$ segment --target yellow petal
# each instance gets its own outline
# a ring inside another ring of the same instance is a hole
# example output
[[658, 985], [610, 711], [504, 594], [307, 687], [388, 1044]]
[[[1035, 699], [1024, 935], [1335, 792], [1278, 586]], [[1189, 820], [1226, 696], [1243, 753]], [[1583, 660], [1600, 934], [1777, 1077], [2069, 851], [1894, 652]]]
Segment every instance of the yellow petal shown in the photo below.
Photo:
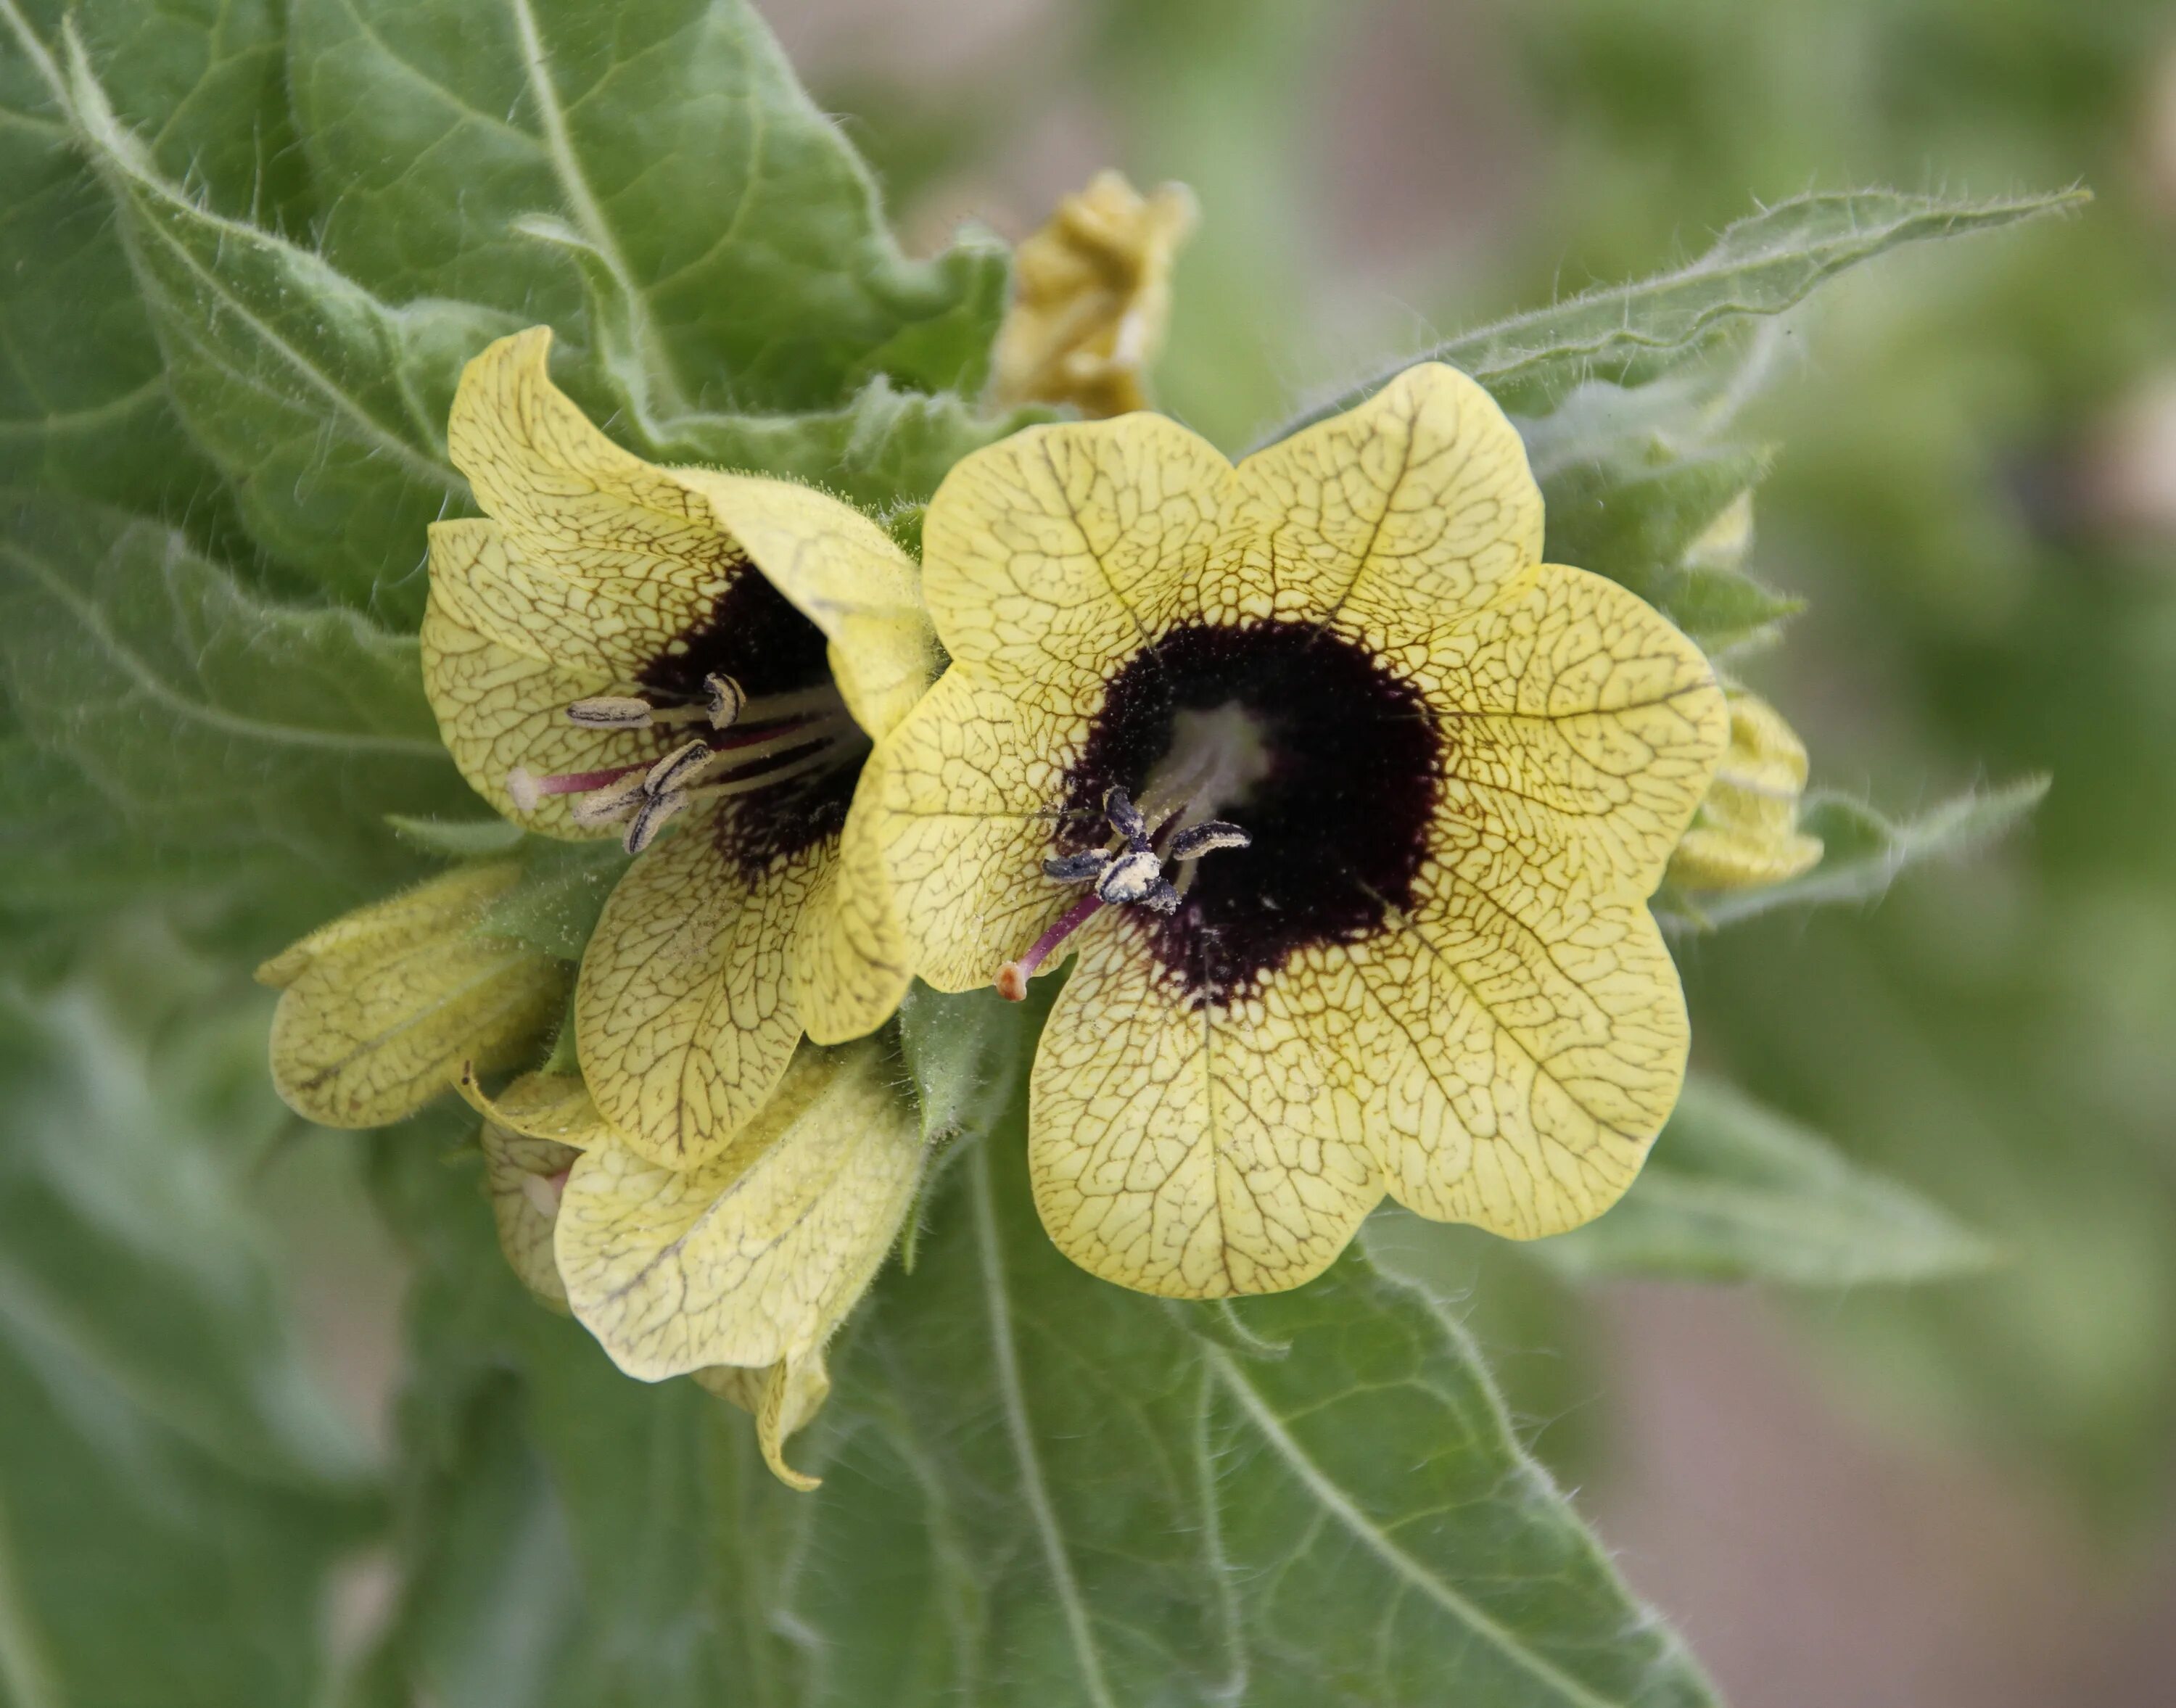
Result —
[[617, 447], [549, 380], [547, 362], [552, 334], [541, 326], [493, 342], [465, 368], [448, 425], [449, 453], [503, 536], [503, 552], [433, 561], [433, 589], [463, 623], [496, 640], [566, 667], [624, 677], [638, 672], [672, 640], [706, 618], [745, 563], [745, 554], [717, 525], [703, 500], [671, 476]]
[[1528, 1239], [1577, 1226], [1611, 1206], [1635, 1176], [1681, 1085], [1689, 1033], [1678, 980], [1651, 914], [1639, 900], [1584, 895], [1517, 852], [1477, 849], [1460, 873], [1432, 874], [1430, 893], [1402, 929], [1346, 949], [1355, 972], [1343, 1005], [1330, 1013], [1346, 1040], [1342, 1055], [1366, 1064], [1379, 1086], [1366, 1128], [1389, 1191], [1409, 1207], [1433, 1219], [1471, 1221], [1500, 1235]]
[[818, 1350], [860, 1295], [886, 1255], [919, 1173], [921, 1148], [914, 1118], [891, 1084], [896, 1068], [880, 1047], [870, 1043], [838, 1052], [804, 1051], [760, 1115], [726, 1152], [685, 1171], [662, 1167], [616, 1144], [593, 1148], [575, 1164], [562, 1202], [557, 1236], [558, 1264], [574, 1313], [628, 1373], [651, 1381], [716, 1365], [764, 1367]]
[[753, 876], [721, 851], [715, 819], [693, 815], [634, 862], [609, 897], [584, 957], [576, 999], [577, 1042], [585, 1079], [604, 1118], [632, 1152], [670, 1167], [691, 1168], [715, 1156], [765, 1102], [791, 1061], [802, 1027], [792, 998], [790, 954], [801, 910], [830, 866], [834, 844], [822, 843]]
[[1670, 860], [1669, 877], [1682, 888], [1695, 890], [1743, 889], [1780, 883], [1811, 869], [1821, 859], [1823, 844], [1797, 829], [1799, 804], [1809, 772], [1806, 750], [1787, 723], [1766, 702], [1740, 688], [1728, 693], [1729, 746], [1705, 801]]
[[485, 1159], [487, 1185], [502, 1250], [519, 1280], [542, 1302], [563, 1314], [568, 1310], [566, 1292], [557, 1270], [552, 1237], [565, 1178], [580, 1152], [573, 1146], [520, 1135], [487, 1119], [481, 1130], [480, 1143]]
[[851, 507], [812, 488], [781, 480], [682, 468], [668, 472], [704, 501], [721, 528], [735, 538], [770, 582], [827, 637], [831, 669], [850, 712], [868, 734], [880, 738], [896, 725], [935, 678], [941, 663], [933, 631], [921, 601], [918, 568], [882, 528]]
[[999, 966], [1020, 955], [1078, 895], [1044, 878], [1041, 863], [1052, 849], [1051, 808], [1064, 797], [1063, 765], [1084, 721], [1037, 713], [1013, 694], [982, 686], [965, 670], [949, 672], [869, 761], [857, 800], [871, 843], [882, 850], [900, 926], [916, 971], [939, 991], [960, 992], [990, 984]]
[[1304, 972], [1256, 998], [1232, 1006], [1193, 1007], [1140, 950], [1134, 922], [1106, 911], [1082, 932], [1080, 960], [1047, 1022], [1031, 1077], [1031, 1167], [1036, 1205], [1053, 1242], [1077, 1263], [1104, 1279], [1162, 1296], [1200, 1298], [1280, 1290], [1302, 1284], [1333, 1262], [1382, 1193], [1366, 1144], [1354, 1065], [1318, 1047], [1306, 1012], [1314, 997]]
[[781, 1482], [799, 1492], [810, 1492], [820, 1486], [821, 1479], [797, 1471], [786, 1463], [783, 1451], [786, 1440], [814, 1418], [828, 1397], [831, 1385], [822, 1352], [819, 1350], [756, 1370], [721, 1365], [695, 1372], [694, 1379], [706, 1390], [752, 1414], [756, 1418], [759, 1444], [766, 1464]]
[[[509, 792], [506, 779], [517, 767], [540, 777], [652, 763], [686, 737], [684, 730], [664, 726], [642, 729], [602, 729], [576, 725], [564, 713], [571, 701], [624, 688], [616, 678], [590, 672], [569, 672], [530, 653], [509, 649], [459, 620], [434, 588], [425, 612], [420, 642], [426, 687], [445, 744], [465, 781], [501, 814], [543, 835], [571, 840], [617, 837], [622, 825], [579, 826], [570, 817], [570, 795], [545, 796], [530, 812], [523, 812]], [[490, 523], [439, 525], [432, 541], [434, 563], [440, 558], [451, 529], [487, 530]]]
[[1477, 608], [1531, 573], [1541, 557], [1543, 506], [1520, 438], [1489, 394], [1469, 378], [1440, 363], [1409, 368], [1361, 406], [1287, 438], [1246, 460], [1237, 476], [1244, 490], [1252, 574], [1265, 579], [1278, 617], [1333, 620], [1340, 628], [1374, 638], [1394, 655], [1425, 645], [1456, 613]]
[[542, 1071], [527, 1073], [509, 1084], [496, 1100], [482, 1092], [473, 1063], [464, 1063], [454, 1078], [454, 1090], [488, 1122], [521, 1139], [581, 1149], [607, 1140], [612, 1136], [579, 1075]]
[[1208, 579], [1240, 492], [1232, 465], [1207, 442], [1164, 417], [1136, 414], [1112, 422], [1033, 427], [973, 454], [955, 466], [933, 499], [924, 525], [923, 594], [947, 651], [987, 682], [1053, 710], [1093, 702], [1110, 667], [1217, 596], [1221, 583]]
[[1081, 193], [1066, 197], [1047, 225], [1020, 243], [1015, 255], [1015, 295], [993, 347], [993, 400], [1001, 403], [1041, 401], [1078, 405], [1086, 415], [1107, 416], [1145, 408], [1145, 374], [1162, 346], [1168, 319], [1172, 261], [1198, 217], [1194, 196], [1183, 185], [1168, 182], [1145, 199], [1117, 171], [1105, 171]]
[[318, 928], [258, 967], [253, 975], [258, 982], [277, 989], [291, 986], [309, 968], [327, 960], [367, 958], [418, 942], [463, 932], [519, 878], [519, 868], [511, 862], [499, 862], [458, 866], [436, 878], [377, 903], [351, 911]]
[[567, 972], [563, 964], [514, 941], [474, 933], [485, 908], [520, 875], [512, 862], [460, 868], [400, 897], [334, 922], [259, 969], [260, 977], [285, 986], [270, 1032], [275, 1085], [291, 1107], [310, 1119], [334, 1127], [367, 1128], [404, 1118], [441, 1092], [465, 1062], [487, 1071], [516, 1058], [540, 1037], [564, 1003]]
[[1705, 657], [1657, 612], [1613, 581], [1553, 564], [1506, 596], [1437, 633], [1412, 677], [1437, 709], [1449, 752], [1445, 786], [1450, 812], [1461, 822], [1512, 840], [1538, 860], [1569, 861], [1584, 883], [1642, 897], [1650, 894], [1705, 791], [1726, 736], [1727, 710]]
[[791, 949], [793, 1001], [805, 1033], [816, 1044], [840, 1044], [873, 1031], [895, 1012], [913, 976], [911, 954], [893, 894], [874, 809], [865, 797], [879, 787], [866, 766], [834, 859], [800, 910]]

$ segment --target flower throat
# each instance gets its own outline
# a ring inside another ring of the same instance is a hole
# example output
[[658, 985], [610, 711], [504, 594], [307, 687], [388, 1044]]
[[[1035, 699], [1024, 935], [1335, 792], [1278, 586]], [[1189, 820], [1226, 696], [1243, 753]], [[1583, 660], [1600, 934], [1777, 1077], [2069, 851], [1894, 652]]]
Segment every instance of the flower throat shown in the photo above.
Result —
[[[1143, 820], [1170, 904], [1127, 906], [1128, 927], [1144, 933], [1156, 960], [1200, 1003], [1242, 1000], [1260, 978], [1309, 946], [1357, 941], [1411, 905], [1444, 771], [1445, 741], [1420, 693], [1363, 646], [1309, 623], [1269, 623], [1237, 626], [1194, 624], [1172, 631], [1124, 663], [1112, 677], [1080, 758], [1069, 771], [1048, 874], [1081, 882], [1088, 860], [1134, 851], [1116, 807]], [[1053, 927], [1061, 939], [1096, 910], [1093, 891]], [[1030, 971], [1058, 946], [1048, 941], [1013, 966]], [[1109, 852], [1114, 828], [1126, 851]]]
[[577, 699], [564, 710], [569, 721], [589, 727], [672, 731], [686, 736], [655, 761], [541, 778], [518, 771], [509, 778], [509, 794], [527, 811], [546, 795], [572, 795], [571, 816], [579, 825], [624, 824], [623, 845], [638, 854], [680, 813], [709, 802], [723, 804], [712, 829], [724, 853], [753, 873], [838, 833], [870, 744], [848, 712], [830, 675], [824, 636], [760, 574], [743, 566], [702, 622], [676, 638], [639, 673], [637, 694]]

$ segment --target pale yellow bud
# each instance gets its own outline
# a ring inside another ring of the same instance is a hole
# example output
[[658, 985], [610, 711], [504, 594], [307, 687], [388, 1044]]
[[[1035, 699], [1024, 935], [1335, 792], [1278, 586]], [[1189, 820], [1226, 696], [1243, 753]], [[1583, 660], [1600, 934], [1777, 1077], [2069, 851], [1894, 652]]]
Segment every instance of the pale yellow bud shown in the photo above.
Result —
[[1777, 884], [1809, 871], [1821, 858], [1822, 842], [1798, 830], [1798, 808], [1809, 773], [1806, 749], [1786, 721], [1764, 699], [1733, 688], [1725, 694], [1730, 715], [1730, 742], [1708, 793], [1672, 857], [1667, 877], [1677, 886], [1689, 890], [1740, 889]]
[[1169, 315], [1171, 265], [1198, 217], [1194, 198], [1183, 184], [1167, 183], [1144, 199], [1118, 171], [1105, 171], [1082, 192], [1065, 198], [1047, 225], [1020, 244], [1015, 253], [1015, 295], [995, 345], [993, 397], [1000, 404], [1036, 402], [1073, 405], [1091, 417], [1114, 416], [1148, 407], [1144, 376], [1164, 343]]

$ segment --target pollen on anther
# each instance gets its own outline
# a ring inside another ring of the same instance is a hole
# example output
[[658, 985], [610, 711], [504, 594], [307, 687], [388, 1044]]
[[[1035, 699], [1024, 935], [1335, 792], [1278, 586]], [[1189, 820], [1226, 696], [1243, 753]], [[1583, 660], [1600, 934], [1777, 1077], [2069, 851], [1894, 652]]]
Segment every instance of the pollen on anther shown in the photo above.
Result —
[[730, 675], [713, 673], [704, 677], [708, 715], [713, 726], [722, 730], [737, 721], [747, 704], [747, 695], [740, 683]]
[[644, 779], [643, 788], [654, 796], [666, 794], [688, 778], [692, 772], [710, 760], [714, 751], [708, 743], [698, 738], [684, 744], [653, 764]]
[[536, 775], [525, 767], [515, 767], [508, 772], [505, 781], [506, 791], [517, 811], [525, 814], [536, 812], [541, 802], [542, 792]]
[[651, 723], [653, 709], [646, 700], [629, 696], [608, 695], [594, 697], [575, 701], [565, 708], [568, 721], [585, 726], [605, 728], [642, 728]]

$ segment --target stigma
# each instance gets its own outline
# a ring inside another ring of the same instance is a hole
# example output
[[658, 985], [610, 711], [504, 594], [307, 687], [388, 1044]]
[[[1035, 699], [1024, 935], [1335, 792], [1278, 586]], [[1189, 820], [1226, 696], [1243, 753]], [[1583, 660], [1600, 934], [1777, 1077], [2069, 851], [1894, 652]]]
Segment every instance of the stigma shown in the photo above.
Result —
[[[1058, 882], [1090, 884], [1091, 892], [1061, 917], [1020, 960], [1002, 965], [995, 978], [995, 988], [1009, 1001], [1024, 1000], [1028, 981], [1066, 938], [1104, 906], [1136, 906], [1165, 916], [1178, 908], [1198, 862], [1210, 851], [1250, 846], [1252, 838], [1238, 825], [1216, 819], [1183, 825], [1191, 802], [1181, 802], [1152, 820], [1121, 786], [1106, 791], [1103, 815], [1119, 845], [1045, 860], [1044, 874]], [[1178, 882], [1167, 874], [1167, 866], [1181, 868]]]

